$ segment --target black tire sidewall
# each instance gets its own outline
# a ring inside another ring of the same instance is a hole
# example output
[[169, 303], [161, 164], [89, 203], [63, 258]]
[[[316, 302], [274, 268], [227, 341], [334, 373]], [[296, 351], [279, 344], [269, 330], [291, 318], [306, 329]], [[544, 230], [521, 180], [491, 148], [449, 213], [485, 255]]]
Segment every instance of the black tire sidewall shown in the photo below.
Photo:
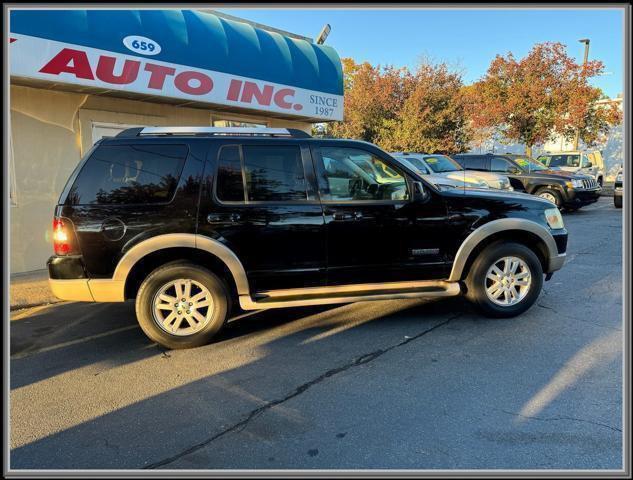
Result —
[[[512, 317], [521, 314], [532, 306], [539, 296], [542, 288], [543, 280], [543, 270], [539, 259], [531, 249], [524, 245], [516, 243], [504, 243], [500, 242], [492, 244], [482, 251], [473, 264], [466, 281], [467, 289], [467, 298], [488, 316], [500, 318]], [[506, 256], [512, 256], [520, 258], [525, 261], [531, 271], [532, 283], [530, 290], [524, 299], [515, 305], [504, 307], [496, 304], [489, 299], [485, 291], [485, 276], [492, 263]]]
[[614, 196], [614, 206], [617, 208], [622, 208], [622, 196]]
[[[230, 305], [227, 287], [219, 277], [205, 268], [182, 262], [174, 262], [154, 270], [142, 283], [136, 298], [136, 313], [139, 324], [146, 335], [155, 342], [170, 349], [192, 348], [207, 344], [223, 327], [226, 321]], [[200, 331], [188, 336], [181, 336], [171, 335], [159, 327], [153, 319], [152, 308], [153, 299], [157, 290], [170, 281], [180, 278], [186, 278], [194, 280], [202, 284], [209, 289], [213, 298], [214, 306], [213, 316], [207, 325]]]

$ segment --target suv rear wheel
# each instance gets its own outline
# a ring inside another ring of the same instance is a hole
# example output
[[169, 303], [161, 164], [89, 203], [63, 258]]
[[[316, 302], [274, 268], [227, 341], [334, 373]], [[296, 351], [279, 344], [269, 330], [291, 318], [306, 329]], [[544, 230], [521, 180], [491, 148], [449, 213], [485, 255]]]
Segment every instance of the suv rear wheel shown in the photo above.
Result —
[[222, 329], [228, 316], [230, 298], [225, 283], [217, 276], [207, 269], [185, 262], [173, 262], [158, 268], [148, 275], [141, 285], [136, 298], [136, 315], [142, 330], [152, 340], [170, 349], [191, 348], [206, 344]]
[[488, 316], [497, 317], [512, 317], [522, 313], [532, 306], [540, 294], [543, 281], [543, 272], [541, 264], [535, 253], [523, 244], [498, 242], [490, 245], [481, 252], [473, 264], [466, 280], [467, 292], [467, 297]]

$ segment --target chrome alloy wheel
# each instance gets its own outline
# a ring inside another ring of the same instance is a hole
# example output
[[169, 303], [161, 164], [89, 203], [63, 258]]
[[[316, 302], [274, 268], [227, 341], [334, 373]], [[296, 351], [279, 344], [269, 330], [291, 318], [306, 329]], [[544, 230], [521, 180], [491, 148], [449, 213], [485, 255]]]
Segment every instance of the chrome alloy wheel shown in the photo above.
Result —
[[552, 193], [548, 192], [544, 192], [540, 194], [539, 193], [538, 197], [545, 199], [549, 201], [554, 204], [556, 204], [557, 199], [556, 198]]
[[531, 272], [526, 262], [517, 257], [503, 257], [491, 265], [487, 272], [484, 282], [485, 291], [489, 299], [495, 304], [506, 307], [514, 305], [523, 300], [530, 290], [532, 281]]
[[196, 281], [189, 279], [177, 279], [169, 282], [161, 287], [153, 298], [153, 319], [159, 327], [171, 335], [184, 336], [195, 334], [206, 326], [212, 317], [214, 309], [213, 299], [210, 291], [203, 285]]

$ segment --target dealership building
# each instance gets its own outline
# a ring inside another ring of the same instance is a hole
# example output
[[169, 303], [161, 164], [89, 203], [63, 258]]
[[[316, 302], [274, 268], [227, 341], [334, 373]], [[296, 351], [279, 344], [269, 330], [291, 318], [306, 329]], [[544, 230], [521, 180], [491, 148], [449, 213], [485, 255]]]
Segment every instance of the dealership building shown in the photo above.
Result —
[[28, 10], [12, 9], [10, 13], [9, 63], [10, 67], [10, 132], [9, 140], [11, 273], [41, 270], [53, 250], [49, 239], [54, 207], [67, 179], [82, 157], [100, 137], [115, 135], [125, 128], [141, 126], [251, 126], [296, 128], [310, 132], [313, 123], [343, 119], [343, 79], [340, 59], [332, 47], [315, 43], [311, 39], [214, 12], [195, 10]]

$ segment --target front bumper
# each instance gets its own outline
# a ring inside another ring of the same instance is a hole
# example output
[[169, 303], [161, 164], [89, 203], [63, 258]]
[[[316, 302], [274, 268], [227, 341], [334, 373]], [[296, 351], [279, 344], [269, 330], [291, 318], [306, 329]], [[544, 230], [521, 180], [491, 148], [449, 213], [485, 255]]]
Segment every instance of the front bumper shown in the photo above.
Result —
[[562, 268], [565, 262], [568, 237], [568, 233], [566, 229], [560, 229], [558, 230], [553, 230], [550, 232], [556, 244], [556, 252], [554, 252], [550, 249], [547, 271], [544, 273], [550, 274]]
[[561, 269], [563, 267], [566, 257], [566, 255], [567, 254], [563, 253], [556, 256], [550, 257], [548, 267], [548, 271], [545, 273], [552, 273], [556, 271]]
[[567, 190], [567, 200], [563, 203], [567, 206], [581, 206], [586, 205], [597, 202], [600, 197], [600, 194], [602, 190], [600, 187], [595, 189], [587, 190]]

